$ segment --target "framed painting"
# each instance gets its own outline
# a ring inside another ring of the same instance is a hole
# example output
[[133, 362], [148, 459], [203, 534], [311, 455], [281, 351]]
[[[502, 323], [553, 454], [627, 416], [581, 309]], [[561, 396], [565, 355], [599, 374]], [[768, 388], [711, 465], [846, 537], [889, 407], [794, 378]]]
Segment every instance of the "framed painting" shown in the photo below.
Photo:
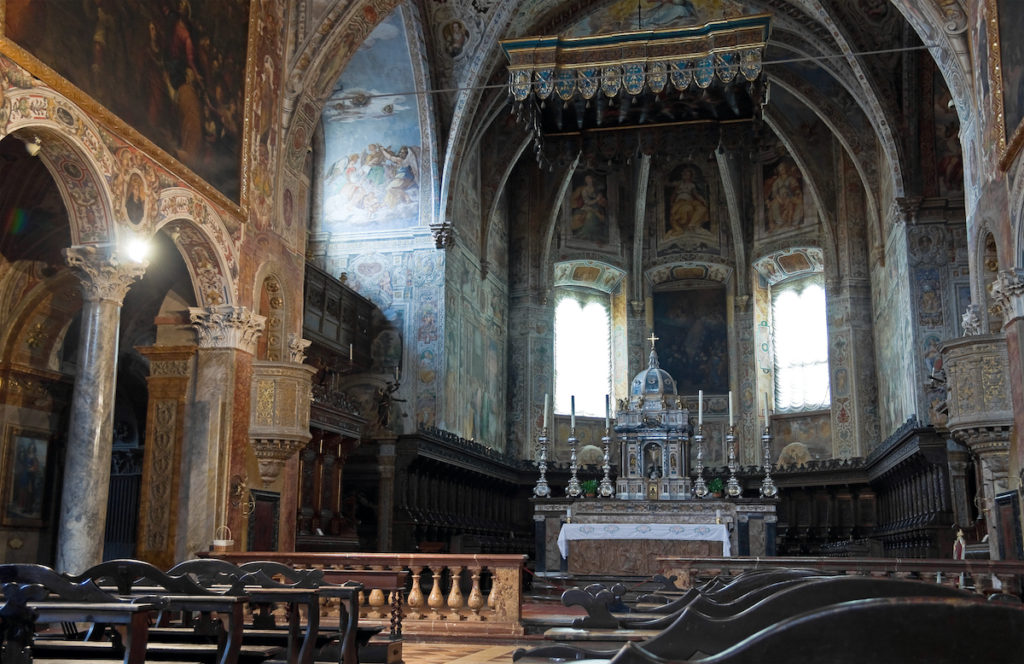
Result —
[[7, 453], [4, 489], [3, 514], [3, 524], [7, 526], [21, 526], [40, 527], [44, 525], [48, 509], [48, 497], [50, 485], [49, 459], [51, 450], [50, 434], [16, 427], [8, 427], [5, 438]]
[[988, 56], [988, 71], [991, 82], [991, 89], [1001, 151], [999, 164], [1003, 171], [1007, 169], [1017, 156], [1024, 141], [1024, 41], [1019, 37], [1024, 31], [1024, 13], [1020, 8], [1018, 0], [986, 0], [986, 4], [990, 52]]

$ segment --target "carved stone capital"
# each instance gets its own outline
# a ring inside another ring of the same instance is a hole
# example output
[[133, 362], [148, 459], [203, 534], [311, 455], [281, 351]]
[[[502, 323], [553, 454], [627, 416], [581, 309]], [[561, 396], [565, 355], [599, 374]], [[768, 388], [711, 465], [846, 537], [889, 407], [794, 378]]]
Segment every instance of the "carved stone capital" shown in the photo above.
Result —
[[309, 340], [304, 339], [298, 334], [294, 333], [290, 333], [288, 337], [289, 360], [294, 363], [301, 364], [306, 359], [306, 349], [313, 343]]
[[106, 301], [121, 305], [129, 287], [144, 275], [148, 263], [122, 260], [114, 253], [107, 253], [94, 246], [79, 245], [64, 249], [64, 255], [67, 262], [80, 281], [83, 299], [89, 302]]
[[1003, 270], [998, 273], [996, 278], [990, 287], [991, 295], [1000, 308], [1004, 324], [1017, 319], [1024, 318], [1024, 270]]
[[916, 224], [919, 210], [923, 199], [919, 197], [898, 197], [893, 200], [889, 210], [889, 216], [893, 224], [905, 223]]
[[231, 348], [254, 354], [256, 349], [257, 338], [264, 329], [266, 317], [254, 313], [245, 307], [238, 307], [227, 305], [206, 307], [194, 307], [189, 309], [191, 321], [198, 334], [200, 348]]
[[449, 223], [430, 224], [430, 229], [433, 235], [435, 242], [436, 249], [444, 249], [451, 245], [453, 238], [453, 228]]

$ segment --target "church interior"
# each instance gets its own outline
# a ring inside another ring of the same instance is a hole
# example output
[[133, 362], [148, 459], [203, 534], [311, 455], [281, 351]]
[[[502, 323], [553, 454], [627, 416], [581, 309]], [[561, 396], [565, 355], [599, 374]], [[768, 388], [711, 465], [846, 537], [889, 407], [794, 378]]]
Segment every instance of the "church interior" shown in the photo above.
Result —
[[[106, 559], [136, 558], [166, 569], [203, 551], [520, 555], [531, 573], [566, 571], [556, 540], [562, 525], [631, 517], [641, 504], [652, 525], [677, 520], [728, 525], [718, 549], [681, 548], [684, 554], [1023, 560], [1024, 410], [1024, 63], [1024, 10], [1013, 0], [161, 0], [144, 3], [0, 1], [0, 563], [38, 563], [75, 574]], [[592, 572], [634, 563], [597, 548], [567, 564]]]

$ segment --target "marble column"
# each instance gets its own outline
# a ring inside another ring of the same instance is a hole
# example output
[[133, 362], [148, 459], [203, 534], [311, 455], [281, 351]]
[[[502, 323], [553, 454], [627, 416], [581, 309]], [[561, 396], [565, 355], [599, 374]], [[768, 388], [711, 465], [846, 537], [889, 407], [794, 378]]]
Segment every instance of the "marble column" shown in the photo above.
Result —
[[229, 514], [229, 490], [232, 473], [251, 485], [244, 471], [244, 454], [232, 456], [233, 450], [248, 448], [249, 405], [252, 365], [257, 340], [264, 327], [265, 318], [243, 307], [221, 305], [190, 309], [190, 317], [197, 334], [199, 348], [196, 355], [193, 386], [187, 410], [187, 422], [182, 459], [183, 466], [178, 508], [178, 523], [175, 552], [178, 561], [190, 557], [197, 551], [208, 549], [219, 527], [227, 525], [232, 529], [232, 536], [241, 537], [241, 514]]
[[120, 260], [116, 254], [91, 246], [74, 246], [65, 250], [65, 259], [81, 282], [83, 301], [77, 370], [72, 398], [59, 524], [56, 566], [58, 571], [77, 574], [102, 560], [112, 447], [113, 414], [121, 305], [129, 287], [144, 274], [146, 264]]
[[396, 438], [393, 434], [389, 436], [385, 435], [377, 439], [378, 445], [378, 468], [380, 476], [378, 488], [378, 531], [377, 552], [390, 552], [392, 542], [392, 530], [394, 503], [394, 487], [396, 452]]

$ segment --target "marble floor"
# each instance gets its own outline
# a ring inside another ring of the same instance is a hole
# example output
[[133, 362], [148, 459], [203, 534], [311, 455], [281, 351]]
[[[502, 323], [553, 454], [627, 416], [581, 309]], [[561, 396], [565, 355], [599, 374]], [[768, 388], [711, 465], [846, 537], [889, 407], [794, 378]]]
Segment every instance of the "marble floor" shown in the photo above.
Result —
[[519, 646], [514, 644], [498, 645], [491, 643], [461, 643], [457, 644], [449, 643], [421, 643], [406, 641], [403, 645], [403, 664], [512, 664], [512, 654]]

